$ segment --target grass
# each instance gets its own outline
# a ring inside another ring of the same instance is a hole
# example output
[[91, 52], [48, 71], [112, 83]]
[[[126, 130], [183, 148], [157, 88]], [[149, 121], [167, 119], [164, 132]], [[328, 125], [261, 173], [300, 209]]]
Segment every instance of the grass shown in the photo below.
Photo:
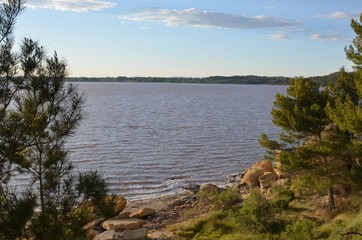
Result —
[[[255, 240], [264, 239], [269, 240], [278, 239], [283, 240], [324, 239], [339, 240], [362, 239], [362, 236], [353, 233], [362, 233], [362, 203], [359, 197], [352, 197], [338, 201], [338, 208], [332, 213], [325, 211], [317, 211], [320, 206], [318, 204], [322, 198], [310, 196], [302, 198], [289, 199], [288, 204], [281, 207], [274, 204], [277, 197], [270, 199], [263, 199], [257, 194], [250, 200], [251, 193], [249, 197], [242, 205], [237, 204], [225, 210], [221, 208], [214, 209], [205, 215], [172, 226], [168, 226], [168, 230], [175, 233], [176, 239], [183, 240], [189, 239], [202, 240], [210, 239], [233, 240], [246, 239]], [[247, 206], [252, 206], [252, 211], [243, 210], [243, 205]], [[270, 205], [272, 209], [269, 213], [264, 212]], [[224, 197], [213, 196], [213, 199], [223, 199]], [[263, 214], [267, 215], [274, 220], [270, 221]], [[286, 194], [282, 194], [283, 200]], [[343, 236], [345, 233], [351, 233]], [[285, 191], [278, 190], [285, 193]], [[259, 207], [261, 211], [258, 212]]]

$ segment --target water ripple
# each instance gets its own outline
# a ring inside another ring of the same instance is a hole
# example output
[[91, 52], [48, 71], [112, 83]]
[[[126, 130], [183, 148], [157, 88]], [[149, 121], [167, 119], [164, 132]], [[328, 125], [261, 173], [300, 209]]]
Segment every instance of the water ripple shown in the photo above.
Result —
[[179, 191], [181, 186], [187, 183], [200, 183], [211, 182], [221, 185], [228, 174], [240, 171], [253, 162], [261, 159], [264, 153], [257, 141], [262, 132], [276, 137], [277, 131], [270, 120], [270, 112], [276, 91], [285, 92], [285, 86], [216, 85], [184, 84], [111, 83], [80, 83], [79, 87], [88, 100], [85, 108], [86, 116], [75, 135], [66, 143], [70, 158], [80, 171], [92, 169], [97, 170], [105, 177], [111, 190], [132, 199], [150, 197]]

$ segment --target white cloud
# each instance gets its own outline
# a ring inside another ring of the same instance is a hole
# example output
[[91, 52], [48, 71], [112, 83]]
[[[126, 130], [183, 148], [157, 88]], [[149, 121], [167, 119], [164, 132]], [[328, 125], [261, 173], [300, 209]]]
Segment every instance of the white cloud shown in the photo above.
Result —
[[279, 41], [289, 39], [289, 37], [285, 34], [287, 33], [285, 33], [279, 32], [281, 33], [276, 33], [270, 36], [270, 40], [271, 39], [275, 41]]
[[336, 33], [327, 33], [325, 34], [316, 34], [310, 35], [310, 37], [312, 40], [321, 41], [331, 41], [335, 42], [336, 41], [340, 41], [346, 39], [343, 35]]
[[106, 1], [102, 0], [29, 0], [26, 2], [26, 6], [30, 8], [36, 9], [37, 8], [43, 8], [56, 10], [61, 11], [87, 12], [90, 11], [98, 11], [103, 9], [110, 8], [116, 6], [115, 2]]
[[327, 19], [351, 19], [357, 16], [357, 14], [350, 14], [343, 12], [334, 12], [332, 13], [331, 13], [327, 15], [319, 15], [316, 17]]
[[272, 17], [261, 16], [249, 17], [245, 17], [245, 16], [228, 14], [217, 12], [200, 11], [194, 8], [183, 10], [151, 9], [128, 15], [123, 15], [117, 16], [122, 20], [131, 21], [154, 22], [164, 23], [167, 26], [189, 26], [203, 28], [213, 28], [211, 27], [220, 28], [242, 29], [255, 28], [270, 28], [291, 26], [298, 25], [298, 22]]

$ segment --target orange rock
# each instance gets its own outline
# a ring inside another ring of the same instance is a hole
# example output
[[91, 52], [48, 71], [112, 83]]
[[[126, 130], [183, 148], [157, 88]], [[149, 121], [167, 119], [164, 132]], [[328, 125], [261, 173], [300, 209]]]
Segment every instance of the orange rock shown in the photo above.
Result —
[[149, 208], [142, 208], [140, 209], [134, 213], [130, 215], [130, 217], [135, 218], [142, 218], [152, 215], [154, 212], [155, 214], [155, 209]]

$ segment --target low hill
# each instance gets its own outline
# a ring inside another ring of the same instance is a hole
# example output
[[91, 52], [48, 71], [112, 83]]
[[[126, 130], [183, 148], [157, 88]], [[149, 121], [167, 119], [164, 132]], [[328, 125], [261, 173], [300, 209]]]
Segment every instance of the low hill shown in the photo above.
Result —
[[[283, 85], [288, 85], [291, 78], [287, 77], [279, 76], [271, 77], [263, 76], [247, 75], [245, 76], [213, 76], [202, 78], [180, 77], [126, 77], [122, 76], [118, 77], [80, 77], [68, 78], [67, 81], [84, 82], [141, 82], [174, 83], [194, 83], [217, 84], [260, 84]], [[328, 84], [328, 82], [336, 82], [338, 72], [323, 76], [319, 76], [307, 77], [309, 79], [319, 82], [322, 87]]]

